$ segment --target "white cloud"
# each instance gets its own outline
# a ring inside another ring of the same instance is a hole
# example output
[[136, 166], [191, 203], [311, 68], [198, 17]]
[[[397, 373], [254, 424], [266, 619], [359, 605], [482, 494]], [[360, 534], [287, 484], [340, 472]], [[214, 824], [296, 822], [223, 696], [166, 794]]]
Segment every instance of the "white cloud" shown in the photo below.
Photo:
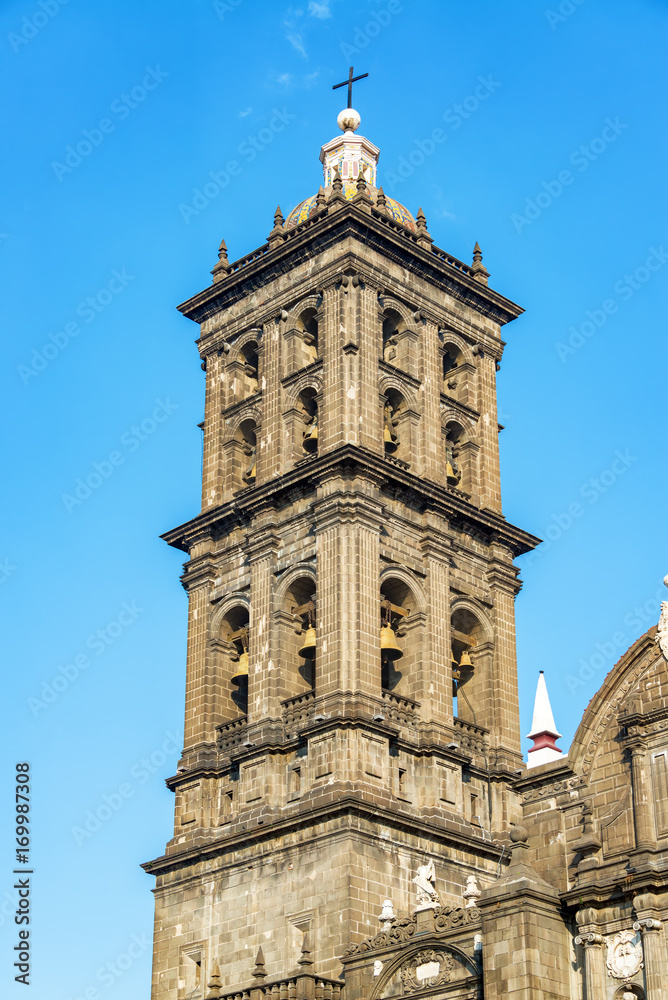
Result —
[[309, 0], [308, 7], [308, 14], [319, 19], [325, 19], [333, 17], [329, 6], [330, 0]]
[[277, 82], [281, 85], [286, 86], [290, 86], [292, 82], [292, 75], [289, 73], [282, 73], [277, 78]]
[[303, 41], [303, 36], [299, 33], [291, 32], [286, 34], [286, 38], [299, 54], [306, 58], [307, 56]]
[[244, 118], [250, 114], [252, 113], [253, 109], [252, 107], [248, 107], [248, 108], [239, 112], [239, 116], [240, 118]]

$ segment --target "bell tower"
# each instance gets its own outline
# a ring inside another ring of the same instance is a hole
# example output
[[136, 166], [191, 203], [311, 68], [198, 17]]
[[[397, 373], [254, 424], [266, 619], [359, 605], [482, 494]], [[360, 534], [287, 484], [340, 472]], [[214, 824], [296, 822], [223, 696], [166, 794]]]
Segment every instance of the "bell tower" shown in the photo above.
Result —
[[[496, 878], [503, 851], [495, 839], [520, 814], [514, 784], [521, 766], [513, 603], [519, 587], [513, 559], [538, 541], [505, 520], [501, 507], [495, 377], [504, 346], [500, 329], [523, 310], [491, 288], [478, 244], [469, 266], [435, 246], [421, 208], [415, 216], [379, 187], [379, 149], [358, 133], [361, 117], [349, 106], [337, 118], [342, 134], [322, 147], [323, 185], [284, 217], [278, 207], [266, 243], [232, 263], [222, 241], [210, 285], [178, 308], [200, 326], [199, 350], [206, 379], [202, 505], [200, 514], [163, 537], [188, 555], [182, 579], [189, 601], [184, 751], [170, 786], [175, 793], [175, 830], [163, 856], [144, 866], [157, 876], [153, 1000], [238, 996], [361, 998], [370, 984], [354, 968], [343, 982], [342, 956], [371, 934], [409, 926], [396, 915], [441, 909], [454, 913]], [[473, 930], [459, 944], [468, 983], [477, 977]]]

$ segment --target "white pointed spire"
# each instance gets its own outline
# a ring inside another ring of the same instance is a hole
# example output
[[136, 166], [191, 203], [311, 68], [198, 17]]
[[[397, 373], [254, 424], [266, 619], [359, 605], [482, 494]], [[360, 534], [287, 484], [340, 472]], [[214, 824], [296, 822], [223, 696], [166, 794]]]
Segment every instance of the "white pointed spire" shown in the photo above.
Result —
[[529, 749], [527, 766], [530, 768], [547, 762], [557, 760], [563, 756], [562, 750], [556, 746], [556, 740], [562, 736], [556, 728], [543, 671], [540, 670], [536, 693], [531, 731], [526, 738], [534, 740], [534, 745]]

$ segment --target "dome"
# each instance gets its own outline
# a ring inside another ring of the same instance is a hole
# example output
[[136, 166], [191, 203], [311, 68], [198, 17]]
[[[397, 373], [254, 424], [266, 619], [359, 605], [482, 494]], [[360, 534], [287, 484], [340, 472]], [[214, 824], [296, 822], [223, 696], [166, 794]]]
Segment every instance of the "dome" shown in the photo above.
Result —
[[[316, 208], [316, 194], [298, 204], [289, 214], [285, 222], [285, 229], [291, 229], [310, 218]], [[388, 213], [393, 219], [412, 231], [417, 231], [415, 219], [405, 206], [394, 199], [385, 195], [385, 206]], [[352, 182], [343, 182], [343, 194], [348, 201], [352, 201], [357, 192], [356, 183]], [[367, 184], [367, 191], [375, 206], [378, 196], [378, 189]], [[325, 193], [328, 200], [333, 188], [327, 186]]]

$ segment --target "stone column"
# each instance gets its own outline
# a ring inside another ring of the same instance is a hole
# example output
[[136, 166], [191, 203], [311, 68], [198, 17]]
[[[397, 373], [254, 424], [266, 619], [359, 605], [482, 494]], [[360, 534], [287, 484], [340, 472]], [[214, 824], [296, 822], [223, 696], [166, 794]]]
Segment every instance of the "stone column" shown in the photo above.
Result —
[[633, 925], [633, 929], [642, 934], [647, 1000], [668, 1000], [668, 957], [666, 953], [666, 930], [664, 924], [657, 916], [661, 908], [660, 900], [652, 894], [646, 894], [634, 898], [634, 907], [639, 918]]
[[280, 319], [277, 315], [276, 319], [265, 324], [258, 338], [258, 379], [262, 400], [261, 404], [262, 416], [261, 432], [258, 436], [258, 456], [262, 458], [258, 465], [258, 481], [264, 482], [273, 479], [285, 469], [281, 452], [283, 443], [281, 406], [280, 365], [281, 347], [279, 331]]
[[202, 512], [222, 503], [224, 496], [224, 485], [222, 451], [223, 428], [222, 413], [222, 380], [223, 365], [221, 360], [222, 352], [214, 351], [205, 358], [206, 375], [205, 408], [203, 430], [202, 496]]
[[606, 986], [604, 952], [604, 940], [603, 935], [591, 931], [578, 935], [575, 939], [576, 944], [583, 946], [585, 953], [585, 974], [586, 1000], [606, 1000], [607, 995]]
[[493, 760], [500, 765], [515, 768], [522, 755], [520, 735], [515, 631], [514, 602], [520, 586], [517, 580], [517, 571], [512, 562], [512, 554], [502, 546], [494, 545], [490, 554], [487, 576], [493, 599], [494, 651], [490, 675], [486, 678], [474, 675], [472, 690], [476, 700], [476, 711], [479, 724], [491, 730], [490, 741]]
[[421, 704], [420, 716], [423, 722], [435, 721], [447, 724], [452, 722], [453, 704], [450, 634], [449, 585], [449, 566], [452, 541], [440, 530], [443, 524], [430, 514], [426, 514], [425, 519], [432, 522], [427, 529], [420, 543], [423, 555], [428, 605], [420, 684], [414, 696]]
[[210, 599], [215, 573], [210, 551], [212, 544], [210, 539], [206, 538], [195, 544], [191, 550], [191, 558], [185, 569], [184, 583], [189, 597], [184, 738], [184, 755], [190, 751], [189, 760], [194, 760], [193, 754], [208, 753], [214, 749], [216, 737], [215, 726], [224, 720], [220, 695], [219, 681], [214, 674], [215, 668], [207, 647], [208, 630], [211, 610]]
[[437, 324], [429, 318], [425, 318], [421, 340], [421, 368], [420, 375], [423, 387], [421, 395], [422, 403], [422, 432], [423, 474], [428, 479], [443, 484], [445, 466], [440, 413], [440, 397], [442, 381], [441, 372], [441, 355]]
[[479, 425], [480, 461], [480, 500], [482, 506], [501, 512], [501, 500], [496, 385], [496, 359], [486, 351], [479, 350], [477, 356], [478, 377], [480, 390], [479, 395], [479, 407], [481, 414]]
[[338, 692], [363, 692], [380, 698], [381, 680], [379, 638], [380, 620], [379, 574], [379, 539], [383, 509], [375, 495], [375, 485], [358, 480], [355, 494], [349, 493], [345, 479], [336, 472], [323, 478], [314, 510], [316, 537], [318, 594], [317, 609], [318, 624], [317, 683], [317, 699], [328, 698]]
[[627, 743], [631, 756], [634, 817], [636, 844], [636, 849], [654, 849], [656, 845], [651, 789], [646, 770], [646, 748], [643, 741], [639, 735]]

